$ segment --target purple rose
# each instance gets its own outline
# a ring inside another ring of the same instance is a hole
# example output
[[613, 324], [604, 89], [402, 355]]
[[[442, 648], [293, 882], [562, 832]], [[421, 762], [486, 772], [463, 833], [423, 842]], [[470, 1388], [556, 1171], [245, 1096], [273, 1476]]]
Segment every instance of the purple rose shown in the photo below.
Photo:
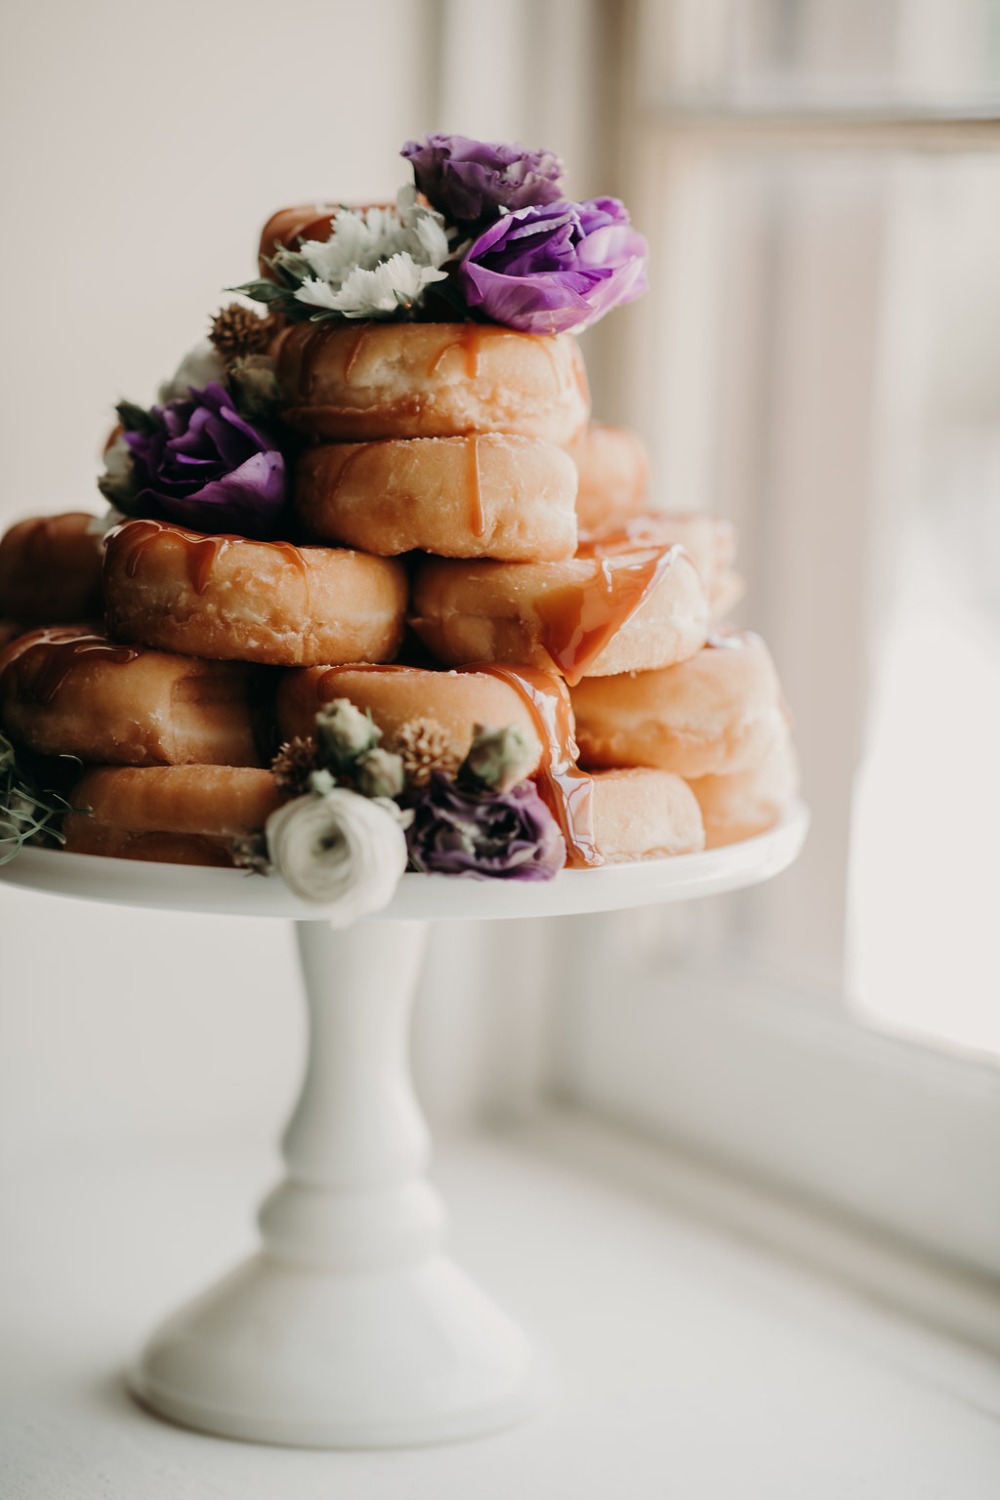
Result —
[[274, 535], [286, 496], [285, 461], [271, 440], [239, 415], [228, 392], [214, 381], [201, 390], [191, 389], [191, 399], [181, 399], [153, 409], [146, 431], [125, 431], [124, 438], [131, 453], [136, 505], [154, 508], [170, 519], [204, 532], [231, 531], [254, 539]]
[[586, 328], [616, 306], [634, 299], [645, 291], [646, 240], [630, 225], [628, 213], [617, 199], [600, 198], [579, 203], [560, 202], [541, 207], [526, 208], [502, 217], [476, 240], [458, 269], [459, 282], [469, 307], [477, 308], [493, 321], [532, 334], [553, 334]]
[[441, 772], [435, 772], [414, 804], [414, 818], [407, 835], [411, 863], [418, 871], [481, 878], [502, 878], [531, 881], [552, 879], [566, 863], [565, 839], [531, 781], [522, 781], [504, 793], [466, 788]]
[[432, 206], [453, 222], [467, 228], [493, 221], [500, 213], [555, 201], [562, 196], [563, 163], [549, 151], [530, 151], [521, 146], [483, 142], [457, 135], [429, 134], [421, 142], [409, 141], [400, 153], [412, 163], [416, 187], [424, 194]]

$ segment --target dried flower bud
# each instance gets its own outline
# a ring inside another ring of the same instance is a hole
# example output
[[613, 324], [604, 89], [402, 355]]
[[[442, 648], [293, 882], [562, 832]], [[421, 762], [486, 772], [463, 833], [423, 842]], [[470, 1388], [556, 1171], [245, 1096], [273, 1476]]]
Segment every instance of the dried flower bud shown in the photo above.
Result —
[[437, 721], [422, 719], [406, 720], [393, 737], [391, 747], [401, 756], [405, 778], [413, 787], [427, 786], [433, 771], [439, 771], [453, 777], [460, 763], [460, 757], [453, 751], [451, 736]]
[[398, 754], [377, 747], [364, 752], [356, 760], [353, 769], [357, 790], [367, 797], [393, 799], [402, 793], [405, 781], [403, 762]]
[[382, 738], [381, 732], [374, 724], [368, 714], [361, 712], [347, 699], [335, 699], [318, 712], [316, 719], [316, 735], [320, 762], [331, 764], [334, 769], [346, 769], [363, 753], [374, 748]]
[[309, 789], [309, 776], [316, 767], [316, 743], [312, 738], [296, 737], [281, 746], [271, 765], [271, 770], [279, 790], [289, 796], [299, 796]]
[[476, 725], [471, 747], [458, 773], [459, 779], [497, 791], [503, 792], [525, 779], [533, 768], [534, 757], [533, 748], [523, 730], [517, 726], [510, 726], [500, 729], [489, 729]]
[[232, 855], [234, 864], [253, 873], [267, 875], [273, 869], [264, 832], [260, 832], [235, 838], [232, 842]]
[[235, 303], [223, 309], [213, 318], [210, 339], [223, 358], [229, 361], [248, 355], [259, 354], [266, 350], [276, 331], [275, 319], [261, 316], [257, 311]]
[[266, 355], [257, 354], [238, 358], [230, 368], [229, 377], [239, 411], [251, 420], [267, 420], [273, 416], [275, 404], [280, 400], [275, 361]]

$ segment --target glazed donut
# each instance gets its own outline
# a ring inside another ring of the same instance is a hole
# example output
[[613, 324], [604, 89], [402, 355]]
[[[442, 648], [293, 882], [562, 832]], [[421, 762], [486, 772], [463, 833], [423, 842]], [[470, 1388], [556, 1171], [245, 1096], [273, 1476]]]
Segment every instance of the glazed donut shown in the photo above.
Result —
[[396, 653], [402, 635], [407, 592], [405, 571], [400, 563], [348, 550], [292, 546], [283, 542], [261, 542], [233, 536], [205, 535], [156, 521], [129, 521], [109, 533], [104, 564], [104, 584], [109, 630], [115, 638], [203, 657], [288, 665], [386, 660]]
[[649, 465], [645, 447], [638, 435], [628, 429], [592, 421], [567, 449], [578, 471], [579, 479], [576, 506], [579, 524], [582, 530], [592, 530], [620, 523], [642, 512], [646, 505]]
[[549, 443], [513, 434], [493, 433], [446, 438], [429, 438], [318, 446], [307, 451], [298, 462], [294, 505], [309, 535], [321, 541], [345, 543], [385, 557], [417, 549], [449, 557], [518, 560], [556, 560], [571, 557], [576, 549], [575, 471], [565, 452]]
[[648, 769], [616, 769], [597, 772], [592, 779], [593, 823], [596, 848], [605, 863], [613, 864], [700, 851], [705, 845], [705, 835], [698, 802], [686, 783], [679, 777], [663, 771]]
[[87, 771], [67, 798], [74, 810], [65, 817], [63, 831], [68, 851], [174, 863], [232, 865], [231, 840], [260, 830], [282, 799], [269, 772], [258, 769], [194, 765], [144, 768], [95, 768]]
[[103, 613], [101, 586], [102, 538], [91, 530], [95, 518], [89, 513], [71, 512], [57, 515], [31, 518], [12, 526], [0, 540], [0, 613], [27, 626], [65, 624], [100, 619]]
[[208, 661], [118, 644], [79, 628], [65, 627], [33, 632], [14, 641], [0, 656], [0, 720], [11, 736], [39, 755], [75, 755], [85, 761], [142, 766], [195, 763], [247, 767], [262, 765], [254, 734], [252, 695], [257, 678], [252, 668], [236, 663]]
[[413, 592], [413, 628], [435, 656], [449, 665], [489, 661], [526, 664], [560, 672], [571, 684], [583, 678], [666, 666], [697, 652], [706, 639], [709, 611], [706, 593], [693, 563], [683, 549], [656, 547], [624, 552], [605, 558], [577, 558], [554, 564], [430, 561], [416, 569]]
[[699, 653], [667, 669], [582, 681], [572, 691], [581, 764], [592, 767], [649, 766], [669, 770], [688, 779], [711, 775], [729, 775], [760, 763], [788, 719], [774, 665], [763, 641], [751, 632], [718, 634]]
[[579, 550], [582, 555], [611, 556], [645, 545], [680, 545], [689, 553], [705, 585], [713, 615], [717, 617], [737, 602], [742, 593], [742, 581], [732, 569], [736, 546], [735, 527], [726, 519], [700, 512], [647, 512], [607, 526], [581, 532]]
[[[441, 731], [449, 758], [459, 763], [469, 750], [476, 725], [492, 727], [520, 726], [537, 744], [535, 721], [522, 696], [511, 686], [492, 674], [474, 671], [435, 671], [406, 666], [368, 667], [362, 665], [332, 668], [312, 667], [286, 673], [278, 687], [276, 707], [279, 733], [284, 740], [313, 735], [317, 711], [335, 698], [347, 698], [360, 709], [368, 711], [390, 746], [405, 724], [425, 720]], [[535, 765], [542, 754], [539, 743]]]
[[275, 349], [286, 424], [310, 437], [336, 441], [360, 442], [384, 438], [444, 437], [491, 431], [517, 433], [565, 446], [577, 435], [589, 413], [589, 392], [577, 340], [570, 335], [539, 336], [481, 323], [366, 323], [350, 326], [322, 322], [293, 325], [281, 335]]
[[758, 765], [729, 775], [710, 775], [691, 780], [689, 784], [700, 806], [705, 827], [706, 847], [713, 848], [739, 841], [766, 831], [773, 826], [797, 794], [799, 782], [798, 764], [790, 734], [786, 730], [775, 739]]

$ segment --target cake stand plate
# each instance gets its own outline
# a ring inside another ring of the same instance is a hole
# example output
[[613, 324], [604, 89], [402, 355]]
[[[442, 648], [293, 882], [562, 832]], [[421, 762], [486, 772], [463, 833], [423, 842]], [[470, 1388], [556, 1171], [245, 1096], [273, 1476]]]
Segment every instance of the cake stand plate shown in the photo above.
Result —
[[295, 920], [310, 1020], [306, 1078], [281, 1145], [288, 1172], [260, 1208], [261, 1250], [165, 1322], [148, 1341], [129, 1378], [140, 1402], [168, 1419], [226, 1437], [297, 1446], [378, 1448], [449, 1441], [495, 1430], [528, 1416], [545, 1386], [527, 1339], [445, 1252], [446, 1212], [426, 1177], [430, 1140], [412, 1088], [408, 1057], [409, 1016], [429, 921], [560, 915], [620, 909], [714, 894], [763, 881], [792, 863], [805, 837], [809, 816], [799, 804], [769, 833], [720, 850], [592, 871], [564, 872], [547, 884], [509, 884], [406, 874], [389, 908], [345, 931], [332, 931], [321, 909], [298, 901], [280, 882], [229, 871], [142, 863], [30, 849], [0, 869], [0, 881], [41, 892], [126, 905]]

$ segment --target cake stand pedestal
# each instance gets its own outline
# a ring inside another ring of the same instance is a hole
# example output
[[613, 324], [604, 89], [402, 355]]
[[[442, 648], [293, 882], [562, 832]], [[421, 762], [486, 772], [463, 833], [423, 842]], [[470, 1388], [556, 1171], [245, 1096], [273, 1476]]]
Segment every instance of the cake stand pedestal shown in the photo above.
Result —
[[294, 919], [309, 1010], [309, 1051], [302, 1091], [282, 1141], [287, 1174], [259, 1209], [261, 1250], [161, 1325], [148, 1342], [129, 1378], [133, 1392], [147, 1407], [179, 1423], [227, 1437], [298, 1446], [375, 1448], [443, 1442], [495, 1430], [525, 1418], [537, 1404], [542, 1384], [527, 1338], [445, 1253], [446, 1215], [426, 1176], [430, 1140], [413, 1091], [408, 1058], [409, 1015], [429, 920], [537, 916], [619, 909], [716, 893], [764, 880], [793, 861], [805, 836], [808, 815], [798, 806], [770, 833], [714, 852], [597, 870], [566, 872], [542, 886], [406, 875], [386, 911], [342, 933], [330, 930], [321, 910], [298, 901], [279, 880], [248, 877], [239, 872], [156, 865], [29, 849], [0, 870], [7, 883], [56, 894], [168, 909]]

